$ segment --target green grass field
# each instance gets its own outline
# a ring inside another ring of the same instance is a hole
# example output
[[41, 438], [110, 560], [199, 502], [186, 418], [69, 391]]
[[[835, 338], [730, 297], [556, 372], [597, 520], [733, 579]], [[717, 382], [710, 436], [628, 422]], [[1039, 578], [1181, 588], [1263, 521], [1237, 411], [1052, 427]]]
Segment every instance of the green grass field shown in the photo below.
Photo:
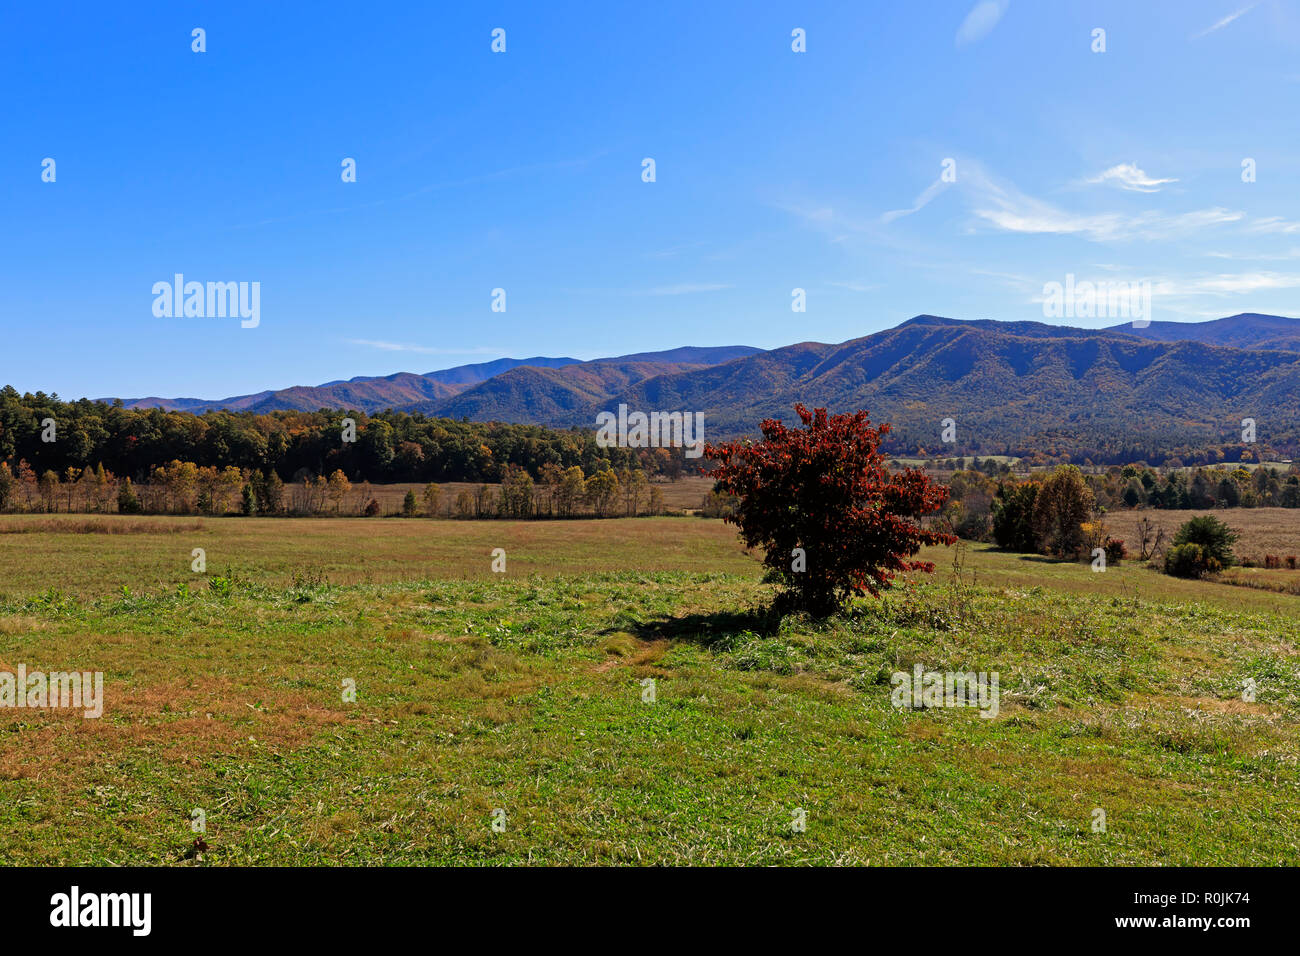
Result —
[[[7, 518], [0, 539], [0, 670], [103, 670], [106, 712], [98, 721], [60, 710], [0, 709], [0, 861], [10, 864], [188, 864], [192, 809], [206, 813], [204, 864], [1295, 864], [1300, 858], [1300, 596], [1173, 579], [1128, 563], [1094, 575], [1085, 564], [1061, 564], [969, 546], [930, 552], [941, 568], [823, 625], [791, 617], [776, 627], [759, 611], [770, 594], [757, 564], [722, 522], [680, 518], [558, 522], [470, 522], [385, 519], [63, 519]], [[989, 721], [970, 709], [897, 710], [890, 703], [890, 674], [920, 663], [927, 669], [999, 671], [1001, 714]], [[207, 573], [189, 570], [194, 547], [206, 550]], [[507, 551], [506, 573], [491, 572], [492, 548]], [[804, 833], [790, 827], [796, 807], [808, 814]], [[1092, 832], [1095, 808], [1106, 811], [1106, 832]], [[654, 679], [655, 702], [643, 703], [643, 679]], [[1246, 678], [1258, 684], [1254, 702], [1241, 700]], [[356, 702], [343, 701], [343, 681], [355, 681]], [[503, 833], [492, 830], [495, 809], [505, 810]]]

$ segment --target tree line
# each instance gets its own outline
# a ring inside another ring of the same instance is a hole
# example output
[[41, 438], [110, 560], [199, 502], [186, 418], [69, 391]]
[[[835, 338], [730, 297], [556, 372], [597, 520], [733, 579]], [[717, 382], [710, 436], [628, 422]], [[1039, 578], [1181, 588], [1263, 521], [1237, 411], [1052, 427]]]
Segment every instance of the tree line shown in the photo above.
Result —
[[[1260, 466], [1252, 470], [1239, 466], [1159, 470], [1140, 462], [1086, 474], [1076, 466], [1060, 465], [1053, 471], [1017, 476], [1004, 464], [976, 459], [971, 469], [954, 472], [948, 480], [949, 495], [942, 518], [961, 538], [993, 542], [1006, 549], [1075, 558], [1097, 547], [1107, 548], [1109, 561], [1125, 557], [1124, 542], [1111, 544], [1105, 533], [1104, 517], [1107, 512], [1123, 509], [1195, 510], [1265, 507], [1300, 508], [1300, 467]], [[1145, 539], [1137, 542], [1144, 560], [1157, 548]]]
[[[274, 470], [256, 471], [227, 466], [220, 468], [176, 460], [153, 470], [145, 483], [118, 477], [99, 464], [94, 468], [70, 468], [62, 478], [50, 469], [39, 475], [23, 460], [16, 475], [7, 462], [0, 462], [0, 511], [144, 514], [374, 516], [383, 511], [370, 482], [353, 483], [340, 468], [328, 475], [309, 475], [296, 482], [285, 483]], [[499, 485], [479, 484], [457, 489], [431, 482], [407, 492], [401, 510], [407, 516], [475, 518], [613, 517], [664, 513], [663, 493], [640, 468], [626, 466], [617, 470], [607, 466], [588, 476], [578, 464], [565, 469], [547, 462], [536, 480], [522, 467], [506, 465]]]
[[[1300, 508], [1300, 468], [1293, 464], [1283, 467], [1262, 465], [1250, 470], [1240, 465], [1177, 469], [1156, 469], [1142, 462], [1086, 473], [1080, 470], [1080, 479], [1099, 513], [1120, 509], [1204, 510], [1217, 508], [1258, 507]], [[960, 536], [975, 540], [992, 540], [995, 499], [1013, 494], [1015, 486], [1040, 481], [1041, 472], [1018, 476], [1004, 463], [975, 459], [967, 469], [954, 472], [948, 479], [950, 494], [944, 514]]]
[[274, 472], [282, 482], [300, 482], [311, 476], [328, 476], [339, 470], [352, 482], [501, 482], [509, 468], [522, 469], [537, 480], [547, 464], [563, 469], [579, 466], [586, 477], [608, 469], [631, 468], [670, 478], [698, 469], [698, 462], [685, 459], [682, 449], [599, 447], [593, 429], [552, 429], [531, 425], [426, 418], [422, 415], [391, 411], [370, 415], [355, 411], [189, 412], [123, 408], [120, 401], [109, 404], [84, 399], [68, 403], [46, 393], [21, 394], [8, 385], [0, 390], [0, 458], [16, 477], [24, 466], [39, 478], [51, 473], [65, 483], [71, 470], [101, 469], [139, 484], [151, 481], [155, 471], [181, 461], [197, 468], [236, 469], [246, 474]]

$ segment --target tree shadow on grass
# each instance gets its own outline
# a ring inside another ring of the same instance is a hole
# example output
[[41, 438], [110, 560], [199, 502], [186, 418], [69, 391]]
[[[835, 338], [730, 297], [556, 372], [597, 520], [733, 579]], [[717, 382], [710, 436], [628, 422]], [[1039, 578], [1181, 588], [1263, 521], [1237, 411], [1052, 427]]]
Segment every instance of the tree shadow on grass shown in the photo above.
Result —
[[603, 635], [619, 632], [631, 634], [640, 640], [648, 642], [663, 640], [687, 641], [709, 648], [728, 645], [737, 636], [743, 633], [772, 634], [777, 633], [781, 618], [768, 608], [755, 608], [739, 611], [722, 611], [684, 614], [671, 617], [660, 617], [645, 621], [619, 616], [607, 627], [598, 632]]
[[1077, 563], [1076, 559], [1064, 558], [1050, 555], [1020, 552], [1010, 549], [1005, 549], [991, 546], [980, 549], [982, 553], [989, 553], [1009, 557], [1013, 557], [1021, 561], [1046, 564], [1070, 564]]

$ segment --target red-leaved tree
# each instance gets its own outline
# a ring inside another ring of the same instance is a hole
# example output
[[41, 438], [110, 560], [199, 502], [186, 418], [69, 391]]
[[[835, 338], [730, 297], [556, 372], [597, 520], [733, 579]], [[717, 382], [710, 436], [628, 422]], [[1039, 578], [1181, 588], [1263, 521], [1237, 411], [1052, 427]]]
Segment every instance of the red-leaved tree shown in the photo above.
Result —
[[811, 412], [796, 404], [804, 428], [787, 428], [780, 420], [768, 419], [760, 424], [763, 440], [707, 445], [706, 454], [717, 463], [710, 473], [720, 489], [740, 499], [734, 513], [725, 519], [737, 525], [747, 546], [763, 548], [769, 575], [784, 587], [777, 606], [824, 616], [834, 613], [856, 592], [878, 596], [897, 573], [915, 570], [933, 572], [933, 562], [910, 560], [923, 545], [955, 543], [955, 536], [918, 526], [917, 519], [942, 509], [949, 489], [933, 483], [925, 473], [914, 468], [892, 473], [878, 447], [891, 426], [872, 427], [866, 412], [829, 416], [823, 407]]

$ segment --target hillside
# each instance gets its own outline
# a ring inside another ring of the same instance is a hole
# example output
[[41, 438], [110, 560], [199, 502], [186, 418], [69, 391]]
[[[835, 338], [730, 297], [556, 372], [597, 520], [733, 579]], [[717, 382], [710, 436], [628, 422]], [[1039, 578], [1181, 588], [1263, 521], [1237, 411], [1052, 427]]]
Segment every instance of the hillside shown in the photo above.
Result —
[[[555, 369], [524, 367], [515, 368], [447, 400], [421, 403], [401, 410], [453, 418], [467, 417], [477, 421], [494, 420], [521, 423], [564, 420], [577, 424], [584, 423], [588, 410], [613, 395], [651, 378], [714, 367], [707, 362], [602, 360]], [[676, 352], [702, 351], [681, 349]]]
[[[920, 315], [896, 328], [836, 345], [806, 342], [706, 367], [655, 374], [650, 366], [594, 368], [598, 363], [547, 373], [521, 369], [495, 378], [436, 406], [440, 414], [568, 426], [594, 424], [596, 412], [624, 404], [637, 409], [704, 411], [710, 439], [753, 433], [763, 417], [789, 417], [795, 401], [842, 410], [867, 408], [876, 420], [894, 423], [891, 450], [932, 454], [1065, 454], [1097, 460], [1157, 458], [1162, 455], [1205, 453], [1208, 448], [1238, 444], [1241, 418], [1256, 418], [1260, 440], [1277, 449], [1295, 450], [1300, 409], [1300, 355], [1285, 350], [1230, 348], [1186, 340], [1153, 341], [1114, 330], [1084, 330], [1027, 322], [963, 321]], [[945, 446], [939, 439], [940, 421], [948, 416], [958, 422], [958, 444]], [[1211, 335], [1230, 338], [1234, 320], [1222, 320]], [[619, 385], [622, 376], [643, 378]], [[1253, 333], [1263, 327], [1243, 322]]]
[[[485, 363], [471, 364], [420, 374], [402, 372], [384, 376], [362, 376], [329, 382], [318, 386], [298, 386], [212, 400], [189, 398], [170, 399], [155, 397], [122, 400], [126, 408], [160, 408], [170, 411], [188, 411], [198, 413], [211, 410], [250, 411], [261, 413], [279, 410], [312, 411], [322, 408], [357, 409], [368, 413], [426, 401], [449, 398], [466, 388], [520, 365], [556, 368], [577, 363], [578, 359], [539, 357], [524, 359], [504, 358]], [[110, 404], [115, 399], [98, 399]]]
[[1198, 323], [1155, 321], [1145, 328], [1134, 328], [1130, 322], [1107, 330], [1161, 342], [1190, 341], [1233, 348], [1300, 351], [1300, 319], [1252, 313], [1243, 313], [1229, 317]]
[[[1260, 443], [1270, 454], [1300, 454], [1300, 319], [1247, 313], [1204, 323], [1156, 322], [1146, 328], [1080, 329], [1034, 322], [965, 321], [923, 314], [887, 330], [838, 344], [805, 342], [765, 352], [748, 347], [686, 348], [588, 361], [556, 359], [501, 360], [421, 375], [406, 373], [265, 392], [216, 402], [150, 399], [134, 403], [201, 412], [213, 406], [262, 412], [278, 409], [354, 408], [369, 412], [390, 408], [437, 417], [569, 427], [594, 425], [597, 413], [624, 404], [637, 410], [703, 411], [710, 440], [755, 433], [763, 417], [789, 417], [796, 402], [842, 410], [868, 409], [874, 420], [893, 423], [890, 452], [934, 456], [1002, 454], [1116, 461], [1184, 459], [1191, 463], [1240, 458], [1241, 419], [1254, 418]], [[939, 438], [944, 418], [957, 421], [957, 443], [945, 445]]]
[[[1222, 348], [1195, 342], [1148, 342], [1107, 331], [1090, 332], [1020, 322], [1006, 332], [996, 323], [964, 323], [928, 318], [836, 346], [801, 344], [717, 368], [660, 377], [611, 396], [605, 406], [704, 410], [708, 429], [716, 438], [750, 431], [763, 416], [788, 417], [795, 401], [842, 410], [869, 408], [875, 420], [894, 423], [891, 448], [932, 454], [1070, 454], [1080, 458], [1140, 458], [1239, 442], [1241, 418], [1255, 417], [1261, 441], [1294, 448], [1300, 411], [1300, 355], [1286, 351]], [[941, 418], [958, 422], [958, 443], [946, 447], [939, 439]]]
[[[311, 386], [297, 386], [214, 400], [152, 397], [122, 400], [126, 408], [152, 408], [199, 413], [218, 409], [263, 413], [282, 410], [313, 411], [323, 408], [352, 409], [372, 413], [392, 408], [442, 415], [439, 404], [474, 386], [517, 369], [546, 372], [573, 366], [585, 366], [597, 363], [622, 363], [628, 371], [610, 374], [608, 369], [559, 380], [543, 375], [543, 381], [554, 381], [562, 391], [571, 387], [588, 402], [649, 376], [702, 367], [759, 351], [749, 346], [719, 347], [684, 347], [586, 362], [566, 357], [505, 358], [420, 374], [401, 372], [385, 376], [363, 376]], [[472, 399], [463, 407], [482, 410], [485, 417], [503, 417], [500, 403], [487, 396]], [[518, 397], [521, 384], [531, 382], [534, 377], [524, 372], [519, 380], [505, 381], [502, 392], [515, 395], [522, 407], [528, 403]], [[539, 414], [552, 414], [564, 407], [563, 400], [538, 403]], [[97, 400], [111, 404], [113, 398]]]

